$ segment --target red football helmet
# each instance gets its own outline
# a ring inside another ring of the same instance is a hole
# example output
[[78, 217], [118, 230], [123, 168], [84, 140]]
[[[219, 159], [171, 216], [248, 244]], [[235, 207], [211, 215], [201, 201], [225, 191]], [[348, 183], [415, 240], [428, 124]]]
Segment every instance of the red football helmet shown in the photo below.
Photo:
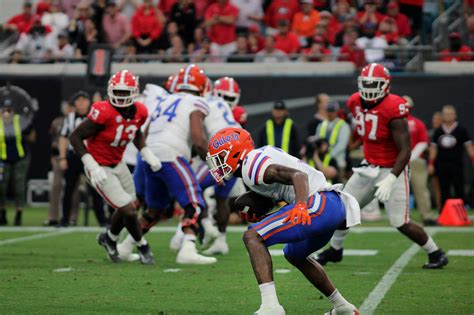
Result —
[[241, 94], [240, 88], [236, 81], [232, 78], [228, 77], [223, 77], [214, 82], [214, 91], [216, 95], [224, 99], [228, 103], [231, 108], [239, 104], [240, 97], [240, 92]]
[[217, 182], [221, 182], [224, 179], [229, 179], [235, 171], [239, 168], [242, 161], [250, 151], [254, 149], [254, 143], [250, 134], [245, 130], [240, 128], [231, 127], [223, 129], [218, 132], [210, 139], [208, 147], [207, 163], [210, 169], [211, 174]]
[[205, 89], [207, 76], [204, 73], [197, 65], [191, 64], [184, 68], [179, 71], [177, 85], [177, 90], [180, 91], [184, 91], [184, 90], [197, 92], [201, 95], [203, 95]]
[[169, 76], [165, 85], [165, 89], [170, 93], [176, 93], [177, 91], [176, 86], [177, 88], [178, 75], [174, 74], [173, 74]]
[[213, 85], [212, 80], [208, 77], [206, 77], [206, 82], [203, 94], [204, 97], [210, 96], [212, 94], [213, 90]]
[[127, 107], [132, 106], [139, 94], [139, 81], [138, 76], [136, 76], [128, 70], [121, 70], [115, 74], [111, 77], [108, 83], [108, 89], [107, 91], [109, 100], [112, 105], [118, 107]]
[[391, 81], [391, 76], [388, 70], [383, 66], [379, 64], [375, 63], [371, 63], [363, 68], [358, 78], [358, 87], [361, 98], [367, 101], [371, 102], [376, 101], [384, 97], [389, 94]]

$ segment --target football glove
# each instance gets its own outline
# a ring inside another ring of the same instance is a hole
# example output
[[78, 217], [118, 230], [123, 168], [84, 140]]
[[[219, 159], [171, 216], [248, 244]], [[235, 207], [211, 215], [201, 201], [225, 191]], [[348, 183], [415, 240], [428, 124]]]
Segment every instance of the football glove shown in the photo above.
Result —
[[375, 197], [381, 202], [384, 203], [388, 201], [390, 197], [392, 189], [392, 187], [397, 178], [393, 173], [389, 173], [387, 177], [375, 184], [376, 188], [377, 186], [378, 188], [375, 193]]
[[311, 218], [308, 212], [306, 204], [303, 202], [299, 202], [295, 204], [293, 208], [289, 213], [287, 217], [283, 222], [284, 223], [290, 222], [293, 224], [299, 224], [301, 223], [302, 225], [311, 224]]
[[102, 185], [104, 184], [106, 179], [107, 179], [107, 175], [105, 171], [95, 160], [88, 152], [87, 154], [83, 155], [81, 159], [84, 165], [85, 170], [89, 177], [92, 185], [93, 187], [97, 187]]
[[155, 172], [159, 171], [162, 167], [161, 161], [159, 159], [148, 147], [143, 147], [140, 152], [143, 159], [147, 164], [149, 164], [152, 171]]

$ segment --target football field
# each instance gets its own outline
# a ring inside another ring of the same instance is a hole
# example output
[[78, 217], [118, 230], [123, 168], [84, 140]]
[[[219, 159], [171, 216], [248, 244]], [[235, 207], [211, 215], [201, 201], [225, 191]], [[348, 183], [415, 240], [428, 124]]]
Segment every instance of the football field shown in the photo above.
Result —
[[[169, 250], [168, 244], [172, 234], [173, 227], [157, 227], [147, 237], [153, 249], [157, 262], [156, 266], [144, 266], [137, 262], [114, 264], [106, 259], [104, 250], [98, 246], [95, 239], [99, 228], [74, 228], [64, 229], [27, 227], [23, 228], [0, 228], [0, 314], [7, 314], [192, 314], [251, 314], [259, 308], [260, 296], [241, 237], [244, 227], [233, 227], [227, 238], [231, 249], [229, 255], [218, 257], [218, 263], [210, 266], [184, 266], [175, 264], [175, 254]], [[344, 296], [354, 304], [360, 306], [362, 314], [474, 314], [474, 228], [430, 228], [430, 232], [441, 247], [448, 251], [450, 263], [444, 270], [425, 270], [420, 267], [426, 260], [426, 255], [400, 234], [388, 227], [363, 227], [352, 231], [346, 242], [347, 255], [341, 263], [326, 266], [326, 270]], [[300, 273], [289, 265], [281, 255], [281, 247], [272, 247], [277, 292], [281, 303], [289, 314], [321, 314], [331, 308], [329, 302], [304, 279]]]

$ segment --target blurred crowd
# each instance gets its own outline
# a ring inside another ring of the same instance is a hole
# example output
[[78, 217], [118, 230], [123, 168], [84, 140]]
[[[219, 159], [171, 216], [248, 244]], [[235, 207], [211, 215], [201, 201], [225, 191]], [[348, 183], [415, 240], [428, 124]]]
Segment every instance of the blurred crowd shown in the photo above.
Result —
[[[84, 60], [91, 45], [103, 43], [114, 49], [116, 57], [125, 63], [160, 59], [164, 62], [274, 62], [291, 60], [313, 62], [336, 61], [351, 61], [358, 67], [373, 62], [398, 63], [395, 54], [386, 49], [406, 46], [413, 37], [419, 34], [422, 28], [423, 0], [194, 0], [123, 0], [40, 0], [35, 6], [29, 1], [25, 1], [21, 13], [12, 17], [2, 25], [3, 32], [17, 33], [18, 41], [9, 61], [13, 63], [43, 63], [70, 60]], [[450, 43], [448, 48], [440, 52], [439, 59], [443, 61], [471, 61], [474, 45], [474, 3], [466, 0], [466, 25], [468, 32], [464, 39], [458, 32], [450, 33]]]

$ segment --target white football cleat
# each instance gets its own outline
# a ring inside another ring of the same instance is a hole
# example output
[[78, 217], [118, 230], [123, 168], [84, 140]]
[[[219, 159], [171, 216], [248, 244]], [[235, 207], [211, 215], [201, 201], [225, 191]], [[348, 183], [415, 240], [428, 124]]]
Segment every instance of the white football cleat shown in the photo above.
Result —
[[261, 306], [255, 313], [254, 311], [254, 315], [284, 315], [286, 314], [284, 308], [280, 305], [276, 306]]
[[344, 305], [344, 306], [333, 309], [325, 314], [326, 315], [360, 315], [360, 314], [359, 310], [354, 306], [355, 305], [349, 304]]
[[184, 236], [184, 233], [183, 233], [181, 224], [179, 224], [175, 233], [170, 241], [169, 246], [171, 250], [175, 251], [179, 251], [182, 245], [183, 240]]
[[207, 250], [203, 251], [203, 254], [208, 255], [213, 255], [220, 254], [224, 255], [228, 254], [229, 250], [229, 248], [225, 238], [221, 237], [218, 237], [214, 242]]
[[119, 254], [119, 258], [123, 261], [131, 262], [136, 261], [140, 259], [138, 254], [133, 253], [133, 249], [135, 245], [133, 238], [129, 235], [123, 240], [123, 242], [119, 244], [117, 244], [117, 250]]
[[202, 241], [202, 247], [200, 248], [207, 248], [218, 238], [220, 234], [216, 226], [212, 224], [212, 221], [208, 218], [204, 218], [201, 222], [202, 226], [204, 229], [204, 237]]
[[183, 241], [181, 248], [178, 253], [176, 260], [177, 264], [194, 264], [198, 265], [213, 264], [217, 262], [217, 259], [213, 257], [209, 257], [198, 254], [197, 249], [196, 251], [195, 243], [191, 241]]

